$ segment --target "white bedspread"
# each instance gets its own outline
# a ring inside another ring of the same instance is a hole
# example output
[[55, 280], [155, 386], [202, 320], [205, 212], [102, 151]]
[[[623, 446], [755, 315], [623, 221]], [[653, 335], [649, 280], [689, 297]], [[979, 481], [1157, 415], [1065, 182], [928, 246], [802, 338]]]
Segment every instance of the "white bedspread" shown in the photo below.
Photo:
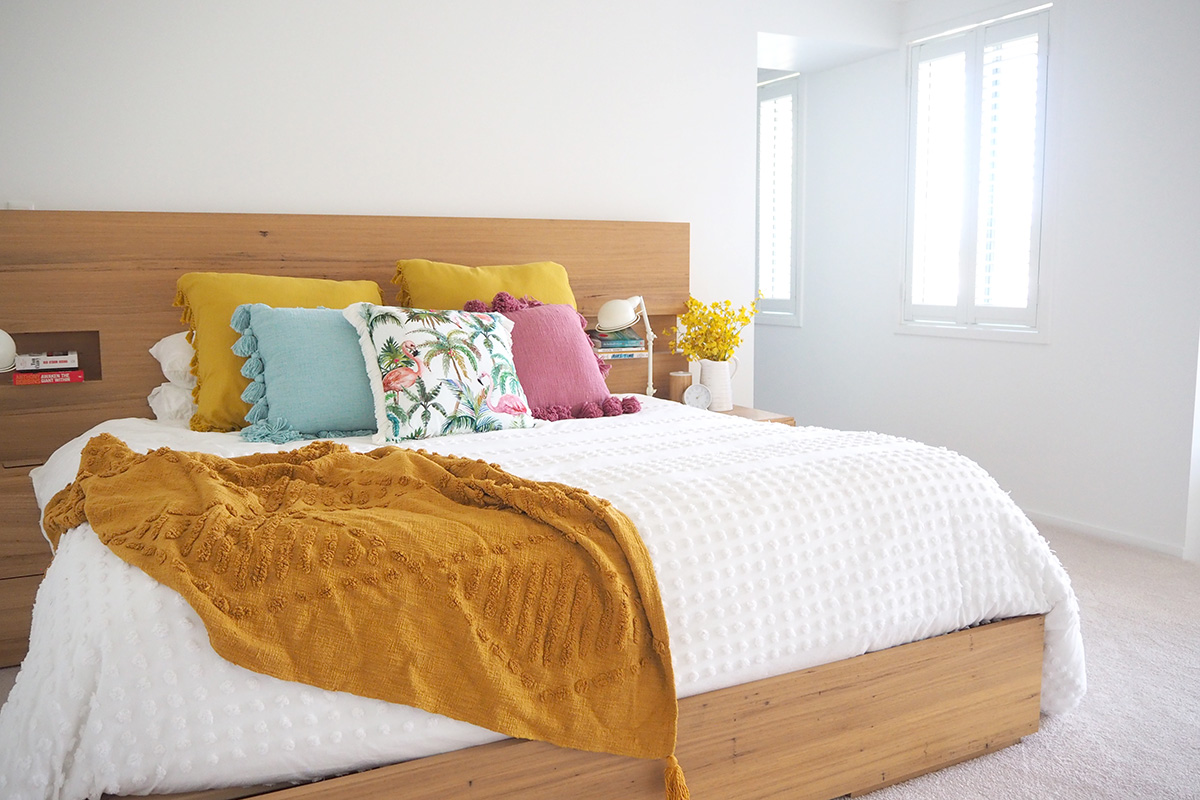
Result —
[[[658, 572], [671, 638], [678, 692], [682, 697], [849, 657], [1005, 617], [1047, 612], [1042, 708], [1051, 714], [1073, 708], [1086, 688], [1076, 600], [1064, 570], [1031, 523], [982, 469], [956, 453], [886, 436], [753, 422], [648, 399], [642, 413], [613, 418], [556, 422], [528, 430], [440, 438], [415, 445], [442, 453], [482, 458], [524, 477], [565, 482], [609, 499], [638, 525]], [[37, 595], [29, 653], [0, 716], [0, 798], [98, 798], [100, 793], [146, 793], [298, 779], [357, 769], [482, 743], [500, 735], [413, 709], [281, 681], [226, 663], [211, 650], [199, 618], [179, 596], [115, 557], [85, 524], [66, 535]], [[163, 446], [230, 456], [295, 447], [244, 443], [236, 434], [197, 433], [138, 418], [106, 423], [60, 449], [33, 477], [41, 505], [74, 478], [82, 446], [89, 436], [107, 430], [141, 451]], [[348, 439], [352, 449], [373, 449], [367, 439]]]

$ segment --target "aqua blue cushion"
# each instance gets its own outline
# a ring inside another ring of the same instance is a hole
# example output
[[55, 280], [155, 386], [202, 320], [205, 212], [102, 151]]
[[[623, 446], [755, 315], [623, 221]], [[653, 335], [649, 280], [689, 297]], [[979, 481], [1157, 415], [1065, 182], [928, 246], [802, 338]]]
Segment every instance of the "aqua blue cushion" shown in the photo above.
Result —
[[247, 357], [241, 373], [252, 380], [241, 398], [252, 406], [245, 419], [252, 424], [242, 430], [243, 439], [281, 443], [301, 439], [375, 434], [376, 429], [373, 399], [357, 331], [338, 309], [275, 308], [262, 304], [244, 304], [235, 309], [230, 325], [242, 335], [233, 348], [235, 354]]

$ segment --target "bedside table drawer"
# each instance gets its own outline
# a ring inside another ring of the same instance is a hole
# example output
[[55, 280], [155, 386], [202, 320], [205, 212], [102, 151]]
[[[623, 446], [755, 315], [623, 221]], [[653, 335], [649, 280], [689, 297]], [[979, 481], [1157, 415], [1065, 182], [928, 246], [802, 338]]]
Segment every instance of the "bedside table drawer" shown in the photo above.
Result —
[[31, 466], [12, 468], [0, 468], [0, 579], [28, 576], [41, 576], [51, 560], [51, 551], [40, 531], [38, 510], [29, 474]]
[[37, 589], [42, 579], [41, 575], [27, 577], [0, 579], [0, 668], [18, 665], [23, 660], [28, 648], [28, 641], [31, 625], [32, 609]]

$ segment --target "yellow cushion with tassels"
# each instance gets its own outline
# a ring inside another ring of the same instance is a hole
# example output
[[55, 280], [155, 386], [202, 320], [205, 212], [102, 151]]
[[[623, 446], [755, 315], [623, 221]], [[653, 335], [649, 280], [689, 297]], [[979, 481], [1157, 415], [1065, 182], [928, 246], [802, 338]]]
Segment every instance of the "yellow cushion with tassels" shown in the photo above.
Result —
[[380, 289], [374, 281], [341, 281], [234, 273], [189, 273], [179, 277], [174, 305], [182, 307], [182, 322], [188, 326], [188, 338], [195, 350], [191, 369], [197, 380], [193, 393], [198, 408], [190, 423], [191, 429], [201, 431], [237, 431], [249, 424], [245, 417], [251, 406], [240, 398], [250, 381], [240, 371], [245, 359], [234, 354], [232, 348], [241, 335], [230, 326], [233, 311], [243, 303], [261, 303], [274, 307], [328, 308], [342, 309], [355, 302], [381, 303]]

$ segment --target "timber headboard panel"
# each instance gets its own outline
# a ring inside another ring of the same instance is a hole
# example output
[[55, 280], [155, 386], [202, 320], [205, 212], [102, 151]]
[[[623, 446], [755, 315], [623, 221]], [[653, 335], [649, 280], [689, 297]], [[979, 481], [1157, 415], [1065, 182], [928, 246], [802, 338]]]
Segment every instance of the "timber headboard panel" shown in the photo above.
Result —
[[[0, 328], [14, 334], [62, 331], [98, 331], [103, 379], [73, 385], [17, 387], [0, 377], [0, 463], [40, 463], [54, 449], [104, 419], [151, 415], [145, 397], [163, 378], [147, 349], [162, 336], [182, 330], [180, 310], [172, 305], [177, 277], [191, 271], [224, 271], [338, 279], [373, 279], [382, 287], [385, 302], [394, 302], [395, 288], [390, 282], [398, 258], [422, 258], [474, 265], [554, 260], [566, 266], [581, 312], [591, 319], [605, 299], [642, 294], [645, 298], [655, 331], [660, 334], [684, 308], [689, 288], [689, 227], [686, 223], [410, 217], [127, 212], [2, 211], [0, 221]], [[645, 362], [637, 359], [615, 363], [608, 382], [613, 392], [642, 392], [645, 387]], [[666, 337], [659, 337], [655, 361], [655, 385], [664, 393], [669, 370], [686, 368], [683, 359], [666, 351]]]

